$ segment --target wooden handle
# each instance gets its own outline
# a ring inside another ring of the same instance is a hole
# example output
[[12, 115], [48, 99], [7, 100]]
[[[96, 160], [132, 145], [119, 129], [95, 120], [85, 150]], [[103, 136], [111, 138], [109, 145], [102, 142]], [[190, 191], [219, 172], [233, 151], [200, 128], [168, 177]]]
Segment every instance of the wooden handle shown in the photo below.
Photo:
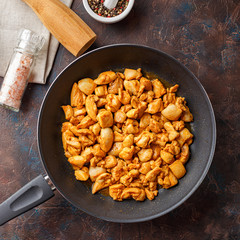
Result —
[[48, 29], [58, 40], [64, 47], [70, 51], [73, 55], [78, 56], [88, 49], [96, 39], [96, 35], [84, 21], [80, 17], [64, 4], [58, 0], [22, 0], [32, 8], [39, 18]]

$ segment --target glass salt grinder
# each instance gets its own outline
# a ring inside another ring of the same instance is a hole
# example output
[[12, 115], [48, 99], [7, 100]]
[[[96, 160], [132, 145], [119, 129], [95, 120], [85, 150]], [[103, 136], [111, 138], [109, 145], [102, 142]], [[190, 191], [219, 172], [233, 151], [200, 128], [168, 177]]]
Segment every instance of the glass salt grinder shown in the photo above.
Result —
[[44, 43], [45, 39], [41, 36], [27, 29], [21, 29], [18, 40], [18, 44], [16, 48], [14, 48], [14, 52], [12, 56], [8, 67], [1, 87], [0, 94], [0, 105], [17, 112], [19, 111], [23, 95], [27, 86], [29, 77], [33, 68], [37, 55]]

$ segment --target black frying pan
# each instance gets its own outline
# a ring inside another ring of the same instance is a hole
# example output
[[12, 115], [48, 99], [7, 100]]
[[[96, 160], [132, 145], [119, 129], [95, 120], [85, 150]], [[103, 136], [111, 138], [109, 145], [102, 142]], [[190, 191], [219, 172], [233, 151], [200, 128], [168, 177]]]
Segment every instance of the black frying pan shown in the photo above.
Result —
[[[52, 190], [55, 186], [60, 193], [70, 202], [79, 209], [89, 214], [105, 220], [116, 222], [137, 222], [149, 220], [164, 215], [182, 204], [185, 200], [189, 198], [202, 182], [208, 171], [214, 154], [216, 139], [216, 130], [214, 113], [208, 97], [203, 87], [193, 74], [174, 58], [158, 50], [144, 46], [125, 44], [121, 44], [103, 47], [92, 51], [84, 55], [77, 59], [61, 72], [51, 86], [46, 95], [42, 105], [38, 123], [38, 143], [40, 155], [47, 174], [45, 178], [41, 175], [26, 185], [6, 201], [0, 205], [0, 225], [14, 217], [43, 202], [54, 195]], [[151, 201], [137, 202], [133, 200], [126, 200], [122, 202], [113, 201], [110, 197], [104, 196], [99, 193], [92, 195], [90, 187], [75, 179], [73, 171], [64, 154], [61, 139], [61, 125], [64, 120], [64, 115], [60, 106], [69, 104], [70, 100], [70, 94], [73, 83], [84, 77], [96, 78], [98, 74], [104, 71], [125, 68], [137, 68], [141, 67], [144, 71], [154, 73], [166, 80], [172, 85], [178, 83], [180, 86], [179, 95], [185, 97], [192, 112], [194, 117], [194, 121], [191, 125], [194, 136], [194, 142], [191, 146], [191, 157], [188, 163], [186, 164], [187, 174], [180, 180], [178, 185], [168, 190], [161, 189], [155, 200]], [[49, 176], [53, 185], [51, 186], [47, 182]]]

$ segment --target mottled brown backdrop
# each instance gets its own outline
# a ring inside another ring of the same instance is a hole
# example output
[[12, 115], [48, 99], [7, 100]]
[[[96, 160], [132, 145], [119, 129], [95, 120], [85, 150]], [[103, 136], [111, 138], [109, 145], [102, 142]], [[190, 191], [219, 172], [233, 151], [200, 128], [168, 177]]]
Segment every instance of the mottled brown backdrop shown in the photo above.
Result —
[[[113, 25], [105, 25], [92, 20], [85, 11], [81, 0], [75, 0], [72, 7], [92, 28], [97, 33], [98, 38], [91, 49], [114, 43], [137, 43], [151, 46], [171, 54], [190, 69], [199, 79], [205, 88], [212, 102], [216, 117], [218, 137], [215, 156], [209, 172], [199, 189], [181, 206], [167, 215], [151, 221], [133, 224], [122, 224], [106, 222], [87, 215], [71, 205], [56, 191], [56, 196], [40, 206], [11, 221], [0, 228], [0, 240], [19, 239], [83, 239], [92, 240], [99, 239], [108, 240], [129, 239], [133, 240], [142, 239], [146, 240], [151, 239], [205, 240], [209, 239], [218, 240], [240, 240], [240, 234], [240, 91], [240, 30], [239, 26], [240, 12], [240, 0], [135, 0], [134, 8], [128, 17], [121, 22]], [[58, 73], [75, 58], [60, 45], [47, 85], [42, 86], [29, 83], [20, 113], [14, 113], [8, 110], [0, 108], [0, 203], [30, 180], [44, 172], [38, 154], [36, 129], [38, 112], [44, 95]]]

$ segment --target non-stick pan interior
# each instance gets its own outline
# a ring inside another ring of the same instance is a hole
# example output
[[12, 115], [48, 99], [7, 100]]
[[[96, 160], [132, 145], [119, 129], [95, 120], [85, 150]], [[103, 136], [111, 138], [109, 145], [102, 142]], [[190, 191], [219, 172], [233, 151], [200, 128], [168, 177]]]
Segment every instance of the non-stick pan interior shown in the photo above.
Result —
[[[208, 98], [203, 88], [197, 79], [182, 65], [173, 58], [162, 52], [144, 46], [128, 45], [114, 45], [98, 49], [84, 55], [75, 61], [60, 74], [50, 88], [42, 105], [39, 121], [38, 132], [39, 148], [43, 163], [49, 176], [57, 188], [65, 198], [78, 208], [92, 215], [106, 220], [118, 222], [132, 222], [148, 220], [164, 214], [178, 206], [190, 196], [196, 189], [202, 181], [206, 174], [211, 163], [215, 147], [216, 135], [214, 114]], [[160, 190], [157, 198], [152, 201], [137, 202], [133, 200], [128, 200], [121, 202], [115, 202], [110, 197], [99, 194], [92, 195], [89, 187], [75, 179], [73, 171], [64, 154], [61, 139], [61, 125], [64, 120], [64, 114], [60, 106], [70, 103], [70, 93], [73, 83], [84, 77], [96, 78], [98, 74], [104, 71], [125, 68], [141, 68], [145, 71], [154, 73], [163, 78], [173, 85], [180, 84], [179, 95], [185, 97], [192, 112], [194, 117], [194, 121], [191, 125], [192, 131], [195, 137], [194, 142], [191, 146], [191, 157], [189, 161], [186, 165], [187, 173], [184, 178], [180, 180], [178, 185], [168, 190]]]

